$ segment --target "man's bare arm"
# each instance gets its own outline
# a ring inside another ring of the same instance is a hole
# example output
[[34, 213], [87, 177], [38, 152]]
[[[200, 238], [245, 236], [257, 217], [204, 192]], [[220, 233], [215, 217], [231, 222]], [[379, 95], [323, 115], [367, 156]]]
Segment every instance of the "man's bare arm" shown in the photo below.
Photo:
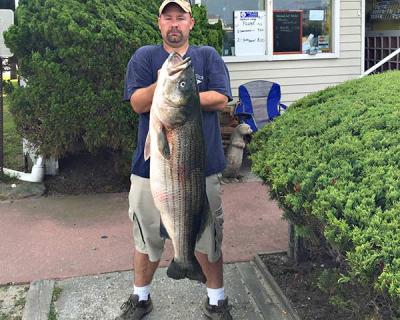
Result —
[[210, 90], [212, 91], [200, 92], [200, 103], [204, 111], [222, 111], [226, 106], [228, 102], [228, 97], [218, 92], [214, 91]]
[[[136, 90], [134, 94], [132, 94], [130, 101], [133, 109], [137, 114], [145, 113], [150, 111], [151, 106], [156, 85], [156, 82], [148, 87]], [[226, 96], [215, 91], [200, 92], [200, 103], [202, 107], [205, 111], [222, 111], [226, 107], [228, 100]]]
[[139, 114], [149, 112], [151, 107], [152, 102], [154, 93], [156, 86], [156, 82], [151, 85], [145, 88], [141, 88], [136, 90], [131, 96], [130, 101], [132, 107], [135, 112]]

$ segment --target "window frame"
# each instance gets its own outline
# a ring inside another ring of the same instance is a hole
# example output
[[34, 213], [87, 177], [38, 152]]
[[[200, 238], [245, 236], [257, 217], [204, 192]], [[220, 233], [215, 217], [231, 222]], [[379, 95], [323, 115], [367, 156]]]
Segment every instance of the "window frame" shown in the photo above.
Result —
[[[226, 62], [246, 62], [269, 61], [307, 60], [326, 59], [340, 58], [340, 0], [332, 0], [332, 11], [333, 15], [332, 20], [332, 39], [334, 40], [332, 44], [332, 52], [328, 53], [323, 52], [314, 54], [313, 55], [300, 53], [298, 54], [273, 54], [273, 0], [265, 0], [266, 16], [267, 21], [266, 36], [267, 44], [266, 42], [267, 51], [265, 55], [249, 56], [222, 56], [222, 59]], [[195, 4], [201, 4], [201, 0], [195, 0]]]

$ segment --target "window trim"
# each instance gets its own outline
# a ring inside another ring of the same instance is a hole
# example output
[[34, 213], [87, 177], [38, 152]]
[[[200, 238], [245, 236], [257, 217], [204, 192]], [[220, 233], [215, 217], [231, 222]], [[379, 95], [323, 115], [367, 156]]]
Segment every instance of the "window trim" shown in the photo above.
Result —
[[[335, 59], [340, 57], [340, 0], [332, 0], [332, 7], [333, 17], [332, 21], [333, 25], [332, 30], [332, 39], [334, 39], [332, 46], [332, 52], [328, 53], [317, 53], [313, 55], [305, 54], [285, 54], [273, 55], [273, 48], [273, 0], [265, 0], [266, 15], [267, 21], [267, 32], [266, 38], [267, 40], [267, 55], [249, 56], [222, 56], [222, 59], [226, 62], [246, 62], [269, 61], [279, 61], [302, 60], [329, 59]], [[196, 0], [195, 4], [201, 4], [201, 0]]]

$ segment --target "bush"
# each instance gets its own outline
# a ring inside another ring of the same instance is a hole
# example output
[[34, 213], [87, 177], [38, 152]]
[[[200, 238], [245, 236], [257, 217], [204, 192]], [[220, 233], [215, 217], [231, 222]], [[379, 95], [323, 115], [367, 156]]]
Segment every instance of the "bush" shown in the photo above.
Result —
[[400, 297], [400, 143], [400, 72], [390, 72], [347, 82], [310, 95], [293, 104], [286, 113], [258, 132], [250, 145], [253, 163], [253, 171], [270, 184], [272, 196], [278, 200], [288, 219], [322, 239], [330, 251], [336, 253], [339, 260], [343, 259], [347, 267], [347, 273], [342, 275], [341, 282], [353, 281], [388, 295], [396, 302]]
[[16, 81], [8, 80], [3, 80], [2, 84], [3, 86], [3, 93], [8, 95], [12, 93], [16, 84]]
[[[126, 65], [134, 51], [142, 45], [161, 42], [157, 25], [157, 14], [160, 1], [152, 0], [82, 0], [20, 0], [16, 13], [16, 24], [5, 33], [5, 42], [18, 59], [20, 74], [29, 81], [26, 88], [17, 88], [10, 99], [12, 112], [21, 135], [37, 145], [44, 155], [62, 156], [70, 152], [74, 153], [77, 149], [93, 151], [106, 148], [130, 153], [135, 143], [137, 120], [128, 103], [123, 103], [123, 84]], [[199, 43], [216, 45], [215, 27], [211, 26], [211, 33], [194, 31], [194, 42]], [[203, 14], [205, 9], [199, 7], [196, 12]], [[199, 18], [199, 25], [204, 26], [204, 22]]]
[[222, 23], [219, 19], [218, 23], [210, 25], [208, 22], [207, 14], [207, 10], [205, 6], [197, 6], [193, 6], [193, 16], [196, 22], [194, 27], [191, 33], [191, 44], [198, 45], [207, 44], [213, 47], [222, 55], [223, 32], [222, 29]]

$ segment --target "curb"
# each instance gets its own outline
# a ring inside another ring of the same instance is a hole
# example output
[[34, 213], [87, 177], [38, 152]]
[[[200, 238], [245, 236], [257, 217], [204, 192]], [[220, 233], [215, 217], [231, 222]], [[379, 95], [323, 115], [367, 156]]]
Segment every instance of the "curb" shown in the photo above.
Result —
[[39, 280], [37, 281], [33, 281], [30, 285], [29, 290], [27, 294], [26, 302], [22, 318], [22, 320], [48, 320], [52, 298], [53, 291], [55, 282], [54, 280]]
[[[255, 254], [254, 261], [258, 269], [261, 273], [263, 276], [265, 281], [271, 286], [278, 297], [282, 302], [290, 315], [294, 320], [301, 320], [297, 313], [293, 308], [290, 302], [279, 286], [276, 282], [271, 274], [260, 258], [259, 254]], [[283, 253], [281, 252], [269, 252], [264, 254], [268, 254]]]

